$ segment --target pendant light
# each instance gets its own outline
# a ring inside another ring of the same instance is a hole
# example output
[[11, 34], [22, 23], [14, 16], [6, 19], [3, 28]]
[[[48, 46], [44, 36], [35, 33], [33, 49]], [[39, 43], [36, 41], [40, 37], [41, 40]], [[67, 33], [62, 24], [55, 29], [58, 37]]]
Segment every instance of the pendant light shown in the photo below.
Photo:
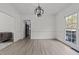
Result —
[[43, 15], [44, 13], [44, 11], [38, 2], [38, 6], [35, 8], [34, 12], [37, 17], [39, 17]]

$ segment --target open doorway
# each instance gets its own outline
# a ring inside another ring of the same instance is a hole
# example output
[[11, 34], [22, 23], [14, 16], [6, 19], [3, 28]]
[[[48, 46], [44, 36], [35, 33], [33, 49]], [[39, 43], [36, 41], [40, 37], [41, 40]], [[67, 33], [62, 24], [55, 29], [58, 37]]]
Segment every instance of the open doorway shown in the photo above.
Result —
[[25, 38], [31, 39], [31, 21], [30, 20], [26, 20], [25, 23]]

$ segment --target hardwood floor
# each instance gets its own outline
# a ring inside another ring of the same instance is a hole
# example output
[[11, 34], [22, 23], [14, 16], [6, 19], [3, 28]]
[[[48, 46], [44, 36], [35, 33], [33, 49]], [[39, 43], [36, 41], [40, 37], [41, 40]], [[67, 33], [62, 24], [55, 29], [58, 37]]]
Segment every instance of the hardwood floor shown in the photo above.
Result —
[[0, 49], [0, 54], [3, 55], [77, 55], [78, 53], [73, 50], [69, 47], [65, 45], [58, 41], [54, 40], [43, 40], [45, 39], [41, 40], [42, 39], [38, 40], [34, 40], [33, 38], [33, 40], [27, 39], [29, 40], [25, 39], [24, 40], [20, 40], [16, 42], [1, 50]]

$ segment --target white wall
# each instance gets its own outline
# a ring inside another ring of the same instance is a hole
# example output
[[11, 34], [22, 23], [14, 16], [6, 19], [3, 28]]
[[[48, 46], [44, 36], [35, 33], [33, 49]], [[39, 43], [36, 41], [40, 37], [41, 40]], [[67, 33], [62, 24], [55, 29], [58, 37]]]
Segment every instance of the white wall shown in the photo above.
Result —
[[7, 31], [15, 33], [14, 34], [14, 39], [16, 42], [19, 38], [20, 39], [24, 37], [24, 21], [23, 20], [27, 19], [25, 20], [30, 19], [31, 21], [31, 39], [51, 39], [55, 38], [55, 16], [54, 16], [50, 14], [45, 14], [41, 17], [39, 19], [34, 15], [25, 15], [25, 19], [24, 17], [22, 21], [21, 17], [23, 17], [19, 15], [17, 10], [16, 10], [13, 8], [12, 8], [11, 4], [0, 4], [0, 20], [1, 18], [0, 23], [0, 32], [7, 32], [5, 31], [9, 32]]
[[70, 46], [78, 50], [79, 50], [79, 25], [78, 23], [77, 35], [77, 43], [75, 44], [70, 43], [65, 41], [65, 17], [69, 15], [77, 12], [78, 14], [78, 21], [79, 23], [79, 4], [73, 4], [68, 8], [66, 9], [61, 12], [58, 13], [56, 17], [56, 35], [57, 39], [58, 39], [64, 42]]
[[23, 34], [24, 29], [23, 31], [24, 26], [23, 22], [20, 17], [21, 16], [17, 13], [18, 12], [14, 10], [16, 9], [14, 9], [8, 4], [0, 4], [0, 32], [10, 32], [14, 33], [14, 41], [16, 41], [23, 38], [24, 36], [24, 32]]
[[43, 16], [38, 18], [38, 17], [35, 16], [37, 15], [26, 15], [25, 17], [26, 21], [27, 19], [31, 20], [31, 39], [51, 39], [55, 38], [55, 17], [54, 16], [49, 14], [47, 15], [44, 14]]

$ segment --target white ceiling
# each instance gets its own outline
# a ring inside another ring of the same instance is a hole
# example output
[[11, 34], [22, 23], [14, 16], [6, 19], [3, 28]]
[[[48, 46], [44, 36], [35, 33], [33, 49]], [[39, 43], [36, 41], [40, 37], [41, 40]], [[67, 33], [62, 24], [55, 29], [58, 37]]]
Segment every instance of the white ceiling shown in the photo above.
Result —
[[[40, 5], [44, 10], [46, 15], [47, 14], [55, 14], [63, 10], [69, 6], [70, 5], [72, 4], [66, 3], [40, 3]], [[25, 15], [30, 15], [34, 14], [34, 9], [39, 5], [36, 3], [12, 3], [11, 6], [12, 6], [20, 13], [18, 14]]]

